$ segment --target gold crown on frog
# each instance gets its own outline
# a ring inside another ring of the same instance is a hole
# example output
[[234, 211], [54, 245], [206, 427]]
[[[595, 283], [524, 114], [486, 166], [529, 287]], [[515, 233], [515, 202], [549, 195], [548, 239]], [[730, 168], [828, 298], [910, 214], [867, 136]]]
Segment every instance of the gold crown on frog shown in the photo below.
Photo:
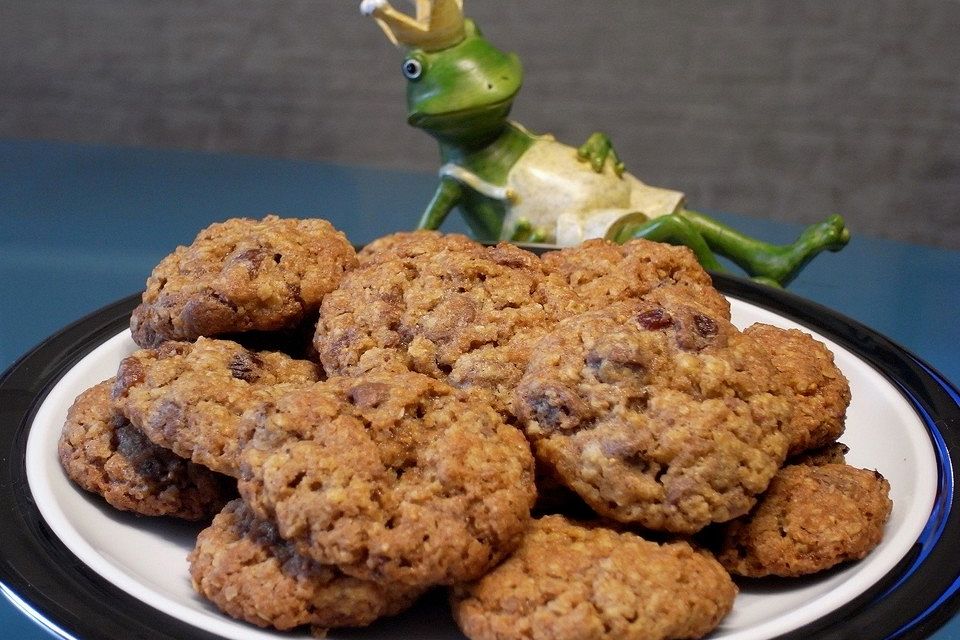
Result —
[[399, 47], [404, 46], [430, 51], [438, 51], [455, 45], [465, 39], [465, 26], [461, 0], [415, 0], [416, 10], [416, 18], [396, 10], [387, 0], [363, 0], [360, 7], [362, 14], [373, 16], [393, 44]]

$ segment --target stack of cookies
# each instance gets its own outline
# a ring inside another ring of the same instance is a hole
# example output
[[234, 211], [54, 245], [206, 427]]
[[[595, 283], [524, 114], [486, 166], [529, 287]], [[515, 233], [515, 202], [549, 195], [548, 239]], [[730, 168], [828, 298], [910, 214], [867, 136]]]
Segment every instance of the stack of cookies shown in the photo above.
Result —
[[686, 248], [636, 240], [621, 246], [598, 240], [539, 256], [512, 245], [483, 246], [463, 236], [424, 231], [387, 235], [358, 252], [328, 222], [271, 217], [215, 223], [158, 264], [130, 321], [139, 350], [122, 361], [114, 377], [81, 394], [69, 411], [58, 453], [70, 478], [121, 510], [208, 522], [188, 560], [195, 589], [230, 616], [273, 629], [358, 627], [400, 612], [433, 587], [448, 588], [454, 618], [473, 640], [521, 638], [698, 638], [710, 633], [733, 607], [738, 578], [808, 575], [864, 556], [878, 544], [891, 509], [888, 484], [878, 473], [847, 466], [839, 442], [851, 391], [826, 347], [803, 332], [758, 324], [741, 331], [730, 323], [730, 306]]

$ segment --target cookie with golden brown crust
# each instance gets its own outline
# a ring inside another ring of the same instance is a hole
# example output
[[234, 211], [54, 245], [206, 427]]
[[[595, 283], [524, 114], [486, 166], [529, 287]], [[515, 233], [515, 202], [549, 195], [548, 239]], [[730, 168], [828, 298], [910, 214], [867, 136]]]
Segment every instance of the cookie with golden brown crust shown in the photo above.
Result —
[[214, 224], [201, 231], [190, 246], [180, 246], [158, 264], [148, 279], [141, 303], [131, 315], [131, 330], [134, 340], [141, 347], [154, 347], [166, 340], [191, 341], [201, 336], [213, 337], [246, 332], [267, 332], [296, 329], [304, 320], [312, 321], [324, 296], [338, 285], [344, 273], [356, 265], [355, 251], [344, 235], [325, 220], [283, 218], [268, 216], [260, 220], [237, 218]]
[[876, 471], [861, 469], [844, 464], [804, 465], [787, 465], [777, 474], [753, 511], [727, 524], [718, 558], [731, 573], [749, 577], [776, 576], [790, 577], [816, 573], [846, 561], [861, 559], [879, 544], [892, 508], [889, 483]]
[[776, 384], [776, 373], [765, 351], [723, 318], [707, 316], [700, 308], [682, 304], [661, 305], [642, 301], [621, 303], [563, 321], [533, 348], [534, 355], [517, 390], [515, 405], [538, 460], [553, 468], [561, 479], [601, 515], [622, 522], [633, 522], [651, 529], [690, 534], [713, 522], [723, 522], [748, 512], [786, 457], [787, 440], [781, 428], [791, 414], [788, 399]]
[[211, 525], [199, 534], [195, 547], [188, 556], [193, 587], [228, 615], [258, 626], [286, 630], [305, 625], [321, 630], [336, 627], [354, 627], [365, 626], [382, 617], [396, 614], [411, 605], [420, 594], [420, 590], [397, 584], [380, 584], [347, 576], [334, 567], [320, 564], [296, 553], [291, 544], [280, 537], [274, 524], [257, 518], [241, 500], [233, 500], [215, 517]]
[[456, 246], [415, 255], [408, 253], [368, 264], [348, 273], [338, 289], [324, 298], [314, 343], [327, 375], [350, 375], [375, 370], [413, 370], [464, 388], [490, 389], [502, 411], [508, 408], [512, 389], [523, 373], [533, 343], [559, 320], [584, 309], [578, 298], [558, 276], [550, 272], [535, 255], [507, 243], [492, 247], [460, 243]]
[[813, 466], [820, 466], [828, 464], [846, 464], [846, 454], [849, 453], [849, 447], [843, 443], [837, 442], [833, 442], [822, 447], [807, 450], [800, 454], [788, 457], [785, 465], [797, 464], [801, 464]]
[[360, 265], [396, 258], [411, 258], [441, 251], [476, 250], [483, 245], [461, 234], [451, 233], [443, 233], [433, 230], [417, 230], [390, 234], [376, 239], [362, 248], [357, 255]]
[[514, 640], [521, 637], [548, 640], [661, 640], [705, 637], [732, 608], [737, 589], [728, 574], [710, 554], [695, 549], [686, 542], [657, 544], [632, 533], [619, 532], [589, 524], [576, 523], [559, 516], [547, 516], [534, 522], [519, 548], [508, 560], [474, 583], [455, 586], [451, 596], [454, 617], [470, 640]]
[[314, 363], [271, 352], [253, 352], [232, 341], [202, 338], [193, 343], [168, 341], [155, 349], [139, 350], [122, 361], [118, 370], [113, 395], [117, 408], [153, 442], [199, 464], [232, 477], [239, 476], [239, 455], [242, 444], [249, 436], [249, 428], [241, 420], [246, 411], [293, 388], [307, 386], [319, 379], [319, 371]]
[[824, 344], [803, 331], [783, 328], [758, 323], [746, 328], [745, 333], [761, 343], [770, 353], [783, 385], [793, 392], [794, 415], [787, 427], [790, 443], [789, 455], [795, 455], [807, 450], [825, 446], [840, 437], [844, 433], [846, 413], [851, 397], [849, 383], [835, 363], [833, 354]]
[[256, 432], [244, 451], [240, 493], [259, 517], [276, 521], [281, 536], [294, 542], [301, 553], [359, 578], [423, 586], [469, 580], [481, 575], [516, 547], [528, 523], [535, 496], [533, 457], [522, 434], [489, 406], [487, 394], [459, 390], [421, 374], [408, 372], [334, 378], [290, 393], [263, 407], [254, 417]]
[[177, 456], [170, 451], [152, 443], [113, 407], [109, 393], [113, 383], [112, 379], [98, 384], [80, 394], [69, 409], [58, 445], [59, 459], [68, 476], [83, 489], [100, 495], [114, 508], [150, 516], [170, 516], [188, 520], [201, 520], [217, 512], [230, 496], [235, 495], [235, 488], [225, 477]]
[[601, 309], [613, 303], [631, 299], [639, 299], [654, 293], [661, 295], [668, 291], [674, 296], [683, 296], [691, 304], [702, 306], [709, 314], [730, 319], [730, 303], [713, 287], [711, 278], [699, 263], [690, 248], [640, 239], [633, 240], [621, 245], [602, 239], [592, 239], [579, 245], [544, 254], [543, 261], [551, 269], [561, 274], [591, 309]]

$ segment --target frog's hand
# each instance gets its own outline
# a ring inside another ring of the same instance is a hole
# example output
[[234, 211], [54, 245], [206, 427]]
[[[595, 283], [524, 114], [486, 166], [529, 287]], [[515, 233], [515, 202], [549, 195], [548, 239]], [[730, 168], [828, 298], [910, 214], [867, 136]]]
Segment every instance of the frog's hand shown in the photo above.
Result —
[[522, 218], [517, 221], [509, 238], [510, 242], [535, 243], [546, 243], [550, 237], [549, 231], [543, 227], [535, 226], [526, 218]]
[[424, 212], [418, 225], [418, 229], [438, 229], [452, 209], [459, 203], [462, 195], [462, 188], [456, 180], [446, 177], [441, 177], [440, 183], [433, 197]]
[[607, 135], [601, 132], [592, 133], [587, 141], [577, 149], [577, 155], [580, 160], [589, 162], [595, 172], [601, 173], [609, 157], [614, 171], [618, 177], [623, 175], [625, 168], [623, 163], [614, 149], [611, 141]]

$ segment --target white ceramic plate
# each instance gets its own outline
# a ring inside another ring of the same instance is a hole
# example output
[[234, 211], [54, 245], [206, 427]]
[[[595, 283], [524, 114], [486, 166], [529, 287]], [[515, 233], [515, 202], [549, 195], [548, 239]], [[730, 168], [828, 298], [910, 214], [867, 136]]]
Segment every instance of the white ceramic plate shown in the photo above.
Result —
[[[804, 329], [826, 343], [836, 355], [837, 364], [850, 380], [853, 398], [848, 414], [847, 429], [842, 439], [850, 448], [849, 463], [879, 471], [889, 480], [894, 508], [881, 545], [864, 560], [806, 579], [745, 581], [732, 612], [710, 638], [732, 640], [760, 640], [800, 631], [861, 606], [865, 597], [875, 597], [878, 590], [891, 590], [917, 572], [918, 541], [937, 533], [932, 523], [943, 508], [944, 447], [911, 393], [858, 354], [827, 336], [750, 302], [732, 298], [734, 323], [742, 327], [757, 322]], [[80, 490], [67, 479], [57, 460], [57, 442], [67, 409], [79, 392], [113, 375], [120, 360], [136, 348], [122, 324], [94, 339], [93, 349], [66, 369], [39, 404], [26, 425], [23, 463], [30, 498], [44, 526], [56, 537], [49, 543], [78, 560], [80, 580], [125, 594], [124, 602], [115, 606], [142, 610], [143, 623], [162, 637], [181, 637], [184, 629], [197, 636], [239, 639], [291, 638], [290, 634], [271, 633], [230, 619], [197, 595], [190, 584], [186, 559], [199, 527], [167, 520], [142, 518], [113, 510], [99, 499]], [[438, 639], [461, 638], [440, 597], [433, 597], [400, 617], [375, 624], [366, 630], [332, 631], [329, 638], [409, 638]], [[66, 634], [72, 630], [57, 617], [83, 616], [66, 603], [62, 612], [44, 611], [43, 605], [28, 605]], [[185, 624], [176, 632], [155, 628], [167, 619]], [[64, 598], [48, 588], [44, 595], [53, 603]], [[952, 493], [945, 507], [950, 510]]]

